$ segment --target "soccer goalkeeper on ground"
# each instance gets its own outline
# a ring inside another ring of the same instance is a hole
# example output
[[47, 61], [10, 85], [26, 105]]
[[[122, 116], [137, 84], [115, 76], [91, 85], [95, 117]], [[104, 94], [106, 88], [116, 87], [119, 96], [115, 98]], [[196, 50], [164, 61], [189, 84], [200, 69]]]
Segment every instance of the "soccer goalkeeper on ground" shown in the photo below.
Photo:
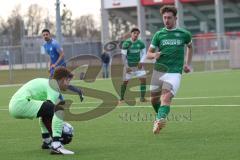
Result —
[[[67, 68], [63, 67], [58, 67], [55, 71], [52, 79], [42, 78], [38, 78], [31, 80], [22, 86], [12, 97], [9, 104], [9, 111], [11, 116], [18, 119], [24, 119], [29, 118], [27, 119], [39, 118], [43, 141], [42, 147], [46, 149], [47, 147], [51, 148], [51, 154], [73, 154], [75, 153], [64, 148], [60, 141], [62, 135], [62, 131], [64, 119], [63, 115], [64, 109], [62, 104], [65, 103], [60, 100], [61, 91], [66, 91], [69, 85], [70, 81], [73, 77], [73, 75]], [[50, 137], [52, 133], [52, 138]]]

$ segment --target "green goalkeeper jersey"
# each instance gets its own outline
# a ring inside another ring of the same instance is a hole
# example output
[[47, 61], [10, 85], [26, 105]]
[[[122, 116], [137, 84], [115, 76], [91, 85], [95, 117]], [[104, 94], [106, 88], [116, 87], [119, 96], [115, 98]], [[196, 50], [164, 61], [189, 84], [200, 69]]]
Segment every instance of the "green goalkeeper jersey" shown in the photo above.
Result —
[[192, 39], [191, 33], [184, 29], [180, 28], [172, 29], [174, 30], [169, 30], [165, 28], [164, 28], [154, 34], [151, 44], [152, 49], [153, 48], [158, 48], [161, 53], [160, 58], [156, 60], [154, 67], [155, 70], [170, 73], [182, 73], [184, 61], [184, 48], [185, 44], [187, 44], [191, 43], [191, 39]]
[[143, 41], [139, 39], [137, 39], [137, 40], [133, 42], [130, 37], [129, 39], [125, 40], [122, 45], [122, 50], [127, 50], [127, 54], [126, 57], [127, 55], [128, 66], [131, 67], [136, 67], [140, 61], [141, 57], [141, 53], [144, 48], [145, 50], [145, 45]]
[[25, 84], [14, 94], [13, 99], [16, 100], [23, 99], [27, 99], [31, 100], [31, 99], [35, 100], [44, 101], [49, 100], [53, 102], [55, 104], [58, 102], [60, 93], [58, 87], [57, 83], [55, 80], [51, 80], [44, 78], [37, 78], [30, 81]]

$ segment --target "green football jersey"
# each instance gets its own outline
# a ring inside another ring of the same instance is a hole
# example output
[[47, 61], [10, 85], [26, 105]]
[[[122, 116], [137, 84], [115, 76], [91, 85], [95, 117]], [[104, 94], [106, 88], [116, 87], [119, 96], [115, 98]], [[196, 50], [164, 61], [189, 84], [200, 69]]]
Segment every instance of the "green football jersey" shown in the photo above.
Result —
[[141, 52], [143, 48], [144, 50], [145, 46], [145, 45], [143, 41], [139, 39], [133, 42], [130, 37], [129, 39], [125, 40], [122, 45], [122, 49], [125, 50], [127, 50], [127, 56], [128, 66], [131, 67], [136, 67], [140, 61], [141, 57]]
[[185, 45], [190, 43], [192, 38], [191, 33], [186, 30], [181, 28], [177, 28], [172, 30], [169, 30], [165, 28], [164, 28], [154, 34], [151, 44], [152, 49], [153, 48], [159, 48], [160, 53], [161, 51], [160, 57], [155, 63], [154, 68], [155, 70], [170, 73], [182, 73], [184, 61], [184, 47]]
[[[37, 78], [30, 81], [25, 84], [13, 95], [13, 99], [16, 100], [21, 99], [38, 100], [43, 101], [50, 100], [55, 104], [58, 102], [60, 93], [59, 90], [57, 83], [55, 80], [51, 80], [44, 78]], [[51, 82], [51, 87], [50, 85]]]

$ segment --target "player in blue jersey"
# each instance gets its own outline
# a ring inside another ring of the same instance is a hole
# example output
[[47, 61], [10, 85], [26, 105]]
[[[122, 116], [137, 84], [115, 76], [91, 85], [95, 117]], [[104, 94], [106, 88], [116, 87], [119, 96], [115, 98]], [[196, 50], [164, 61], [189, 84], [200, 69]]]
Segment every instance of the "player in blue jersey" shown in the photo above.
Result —
[[[63, 49], [57, 41], [51, 37], [50, 31], [47, 29], [43, 29], [42, 32], [43, 39], [45, 40], [45, 44], [43, 46], [45, 50], [45, 51], [50, 57], [50, 65], [49, 70], [50, 74], [50, 78], [52, 78], [54, 71], [57, 67], [62, 66], [66, 67], [66, 64], [64, 58], [64, 54]], [[70, 85], [68, 87], [69, 91], [70, 90], [77, 93], [79, 96], [81, 101], [83, 101], [83, 95], [82, 91], [78, 88], [74, 86]]]
[[52, 78], [54, 71], [54, 69], [59, 66], [66, 66], [66, 64], [64, 58], [64, 54], [63, 49], [57, 41], [51, 37], [50, 31], [48, 29], [44, 29], [42, 32], [42, 35], [46, 43], [43, 45], [46, 53], [50, 56], [50, 67], [49, 69], [50, 75]]

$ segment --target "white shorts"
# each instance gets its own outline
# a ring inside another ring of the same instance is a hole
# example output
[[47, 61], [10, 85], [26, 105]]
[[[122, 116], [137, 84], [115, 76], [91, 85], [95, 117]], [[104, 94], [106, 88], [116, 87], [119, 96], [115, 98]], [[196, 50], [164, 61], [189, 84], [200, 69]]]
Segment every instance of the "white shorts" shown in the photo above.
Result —
[[159, 92], [163, 89], [170, 90], [173, 95], [175, 96], [180, 86], [181, 78], [181, 74], [179, 73], [167, 73], [159, 72], [155, 70], [154, 69], [152, 76], [150, 88], [151, 93], [152, 92]]
[[143, 69], [139, 69], [136, 67], [130, 67], [132, 71], [129, 73], [126, 72], [126, 68], [124, 66], [123, 77], [123, 81], [127, 81], [134, 78], [146, 78], [146, 71]]

